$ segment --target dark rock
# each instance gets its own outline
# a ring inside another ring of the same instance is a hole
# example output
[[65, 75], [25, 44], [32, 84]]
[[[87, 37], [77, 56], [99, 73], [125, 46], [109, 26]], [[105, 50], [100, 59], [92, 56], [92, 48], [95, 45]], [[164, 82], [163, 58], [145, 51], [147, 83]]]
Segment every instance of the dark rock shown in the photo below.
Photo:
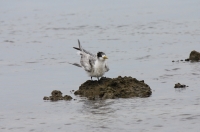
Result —
[[119, 77], [111, 79], [111, 78], [102, 77], [99, 81], [93, 81], [89, 80], [82, 84], [79, 88], [79, 90], [75, 91], [74, 95], [79, 95], [85, 97], [92, 100], [96, 99], [96, 97], [103, 99], [125, 98], [136, 97], [149, 97], [152, 93], [150, 88], [147, 84], [146, 85], [142, 79], [142, 81], [138, 81], [137, 79], [130, 77], [123, 77], [119, 76]]
[[199, 61], [200, 59], [200, 53], [194, 50], [190, 53], [189, 60], [195, 61]]
[[178, 83], [176, 84], [175, 84], [174, 88], [182, 88], [189, 87], [183, 84]]
[[51, 96], [49, 97], [51, 101], [54, 101], [63, 100], [63, 97], [62, 96], [58, 97], [60, 96]]
[[67, 95], [66, 94], [63, 98], [62, 93], [62, 92], [58, 90], [53, 90], [51, 93], [52, 96], [47, 97], [46, 95], [43, 99], [44, 100], [49, 100], [53, 101], [64, 100], [70, 100], [73, 98], [71, 96]]
[[49, 100], [49, 97], [45, 96], [44, 96], [43, 100]]
[[185, 61], [189, 61], [189, 57], [188, 59], [185, 59]]
[[67, 95], [66, 95], [62, 98], [65, 100], [71, 100], [73, 98], [71, 96]]
[[176, 62], [174, 60], [171, 62]]
[[62, 96], [62, 92], [58, 90], [53, 90], [51, 93], [52, 96], [55, 97], [61, 97]]

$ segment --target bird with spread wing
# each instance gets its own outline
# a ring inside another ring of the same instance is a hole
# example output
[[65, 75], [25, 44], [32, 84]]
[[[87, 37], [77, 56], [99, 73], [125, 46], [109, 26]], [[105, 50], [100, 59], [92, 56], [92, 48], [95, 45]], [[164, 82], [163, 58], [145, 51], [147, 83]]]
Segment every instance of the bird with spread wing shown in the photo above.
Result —
[[109, 71], [109, 68], [106, 62], [106, 59], [108, 59], [105, 53], [103, 52], [98, 52], [96, 55], [89, 52], [82, 48], [82, 47], [79, 40], [78, 41], [78, 46], [80, 47], [76, 48], [78, 47], [72, 47], [75, 49], [80, 51], [78, 52], [81, 57], [80, 61], [80, 65], [79, 63], [69, 63], [74, 65], [80, 67], [82, 67], [91, 78], [92, 81], [92, 77], [97, 77], [98, 81], [100, 76], [101, 78], [104, 74], [104, 73]]

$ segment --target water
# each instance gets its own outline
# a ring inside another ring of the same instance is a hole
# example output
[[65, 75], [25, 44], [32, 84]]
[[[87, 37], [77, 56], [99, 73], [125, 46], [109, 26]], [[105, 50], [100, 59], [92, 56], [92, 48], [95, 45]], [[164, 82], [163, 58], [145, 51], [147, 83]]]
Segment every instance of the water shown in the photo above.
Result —
[[[85, 131], [89, 132], [104, 131], [108, 132], [115, 131], [124, 131], [128, 132], [137, 131], [176, 131], [178, 132], [199, 131], [200, 110], [200, 92], [199, 85], [200, 71], [199, 62], [171, 62], [188, 58], [189, 54], [192, 50], [200, 51], [200, 21], [199, 8], [200, 2], [196, 0], [188, 1], [162, 1], [155, 0], [151, 1], [127, 0], [122, 2], [118, 0], [104, 1], [68, 1], [60, 0], [56, 1], [50, 0], [47, 2], [37, 0], [33, 2], [22, 0], [10, 1], [12, 0], [0, 1], [0, 91], [0, 102], [1, 106], [0, 111], [0, 131], [13, 131], [17, 132], [26, 131], [53, 131], [74, 131], [72, 132]], [[152, 96], [148, 98], [138, 98], [92, 101], [88, 101], [87, 99], [74, 96], [71, 90], [77, 90], [81, 83], [89, 79], [83, 70], [68, 64], [67, 62], [78, 62], [79, 58], [72, 47], [78, 45], [77, 38], [85, 48], [94, 53], [98, 51], [104, 51], [109, 58], [108, 62], [111, 70], [105, 75], [108, 77], [127, 76], [131, 76], [144, 81], [152, 88]], [[78, 100], [51, 102], [42, 100], [43, 96], [49, 96], [52, 90], [61, 90], [65, 96], [65, 93]], [[190, 86], [184, 89], [174, 89], [174, 84], [178, 82], [185, 84]]]

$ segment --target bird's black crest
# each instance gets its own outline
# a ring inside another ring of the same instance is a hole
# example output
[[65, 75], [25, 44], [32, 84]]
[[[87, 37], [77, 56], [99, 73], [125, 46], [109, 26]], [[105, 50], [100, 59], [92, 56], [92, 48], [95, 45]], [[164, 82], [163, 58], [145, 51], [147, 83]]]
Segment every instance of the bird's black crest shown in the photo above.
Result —
[[97, 57], [103, 57], [101, 56], [106, 54], [102, 52], [98, 52], [97, 55]]

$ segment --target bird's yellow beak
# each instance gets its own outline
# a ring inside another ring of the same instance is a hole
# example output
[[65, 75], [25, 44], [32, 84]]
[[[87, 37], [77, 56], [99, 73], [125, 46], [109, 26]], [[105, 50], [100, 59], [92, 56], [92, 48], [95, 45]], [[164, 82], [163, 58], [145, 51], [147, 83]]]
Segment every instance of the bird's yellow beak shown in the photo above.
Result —
[[103, 56], [103, 59], [108, 59], [108, 57], [107, 56]]

